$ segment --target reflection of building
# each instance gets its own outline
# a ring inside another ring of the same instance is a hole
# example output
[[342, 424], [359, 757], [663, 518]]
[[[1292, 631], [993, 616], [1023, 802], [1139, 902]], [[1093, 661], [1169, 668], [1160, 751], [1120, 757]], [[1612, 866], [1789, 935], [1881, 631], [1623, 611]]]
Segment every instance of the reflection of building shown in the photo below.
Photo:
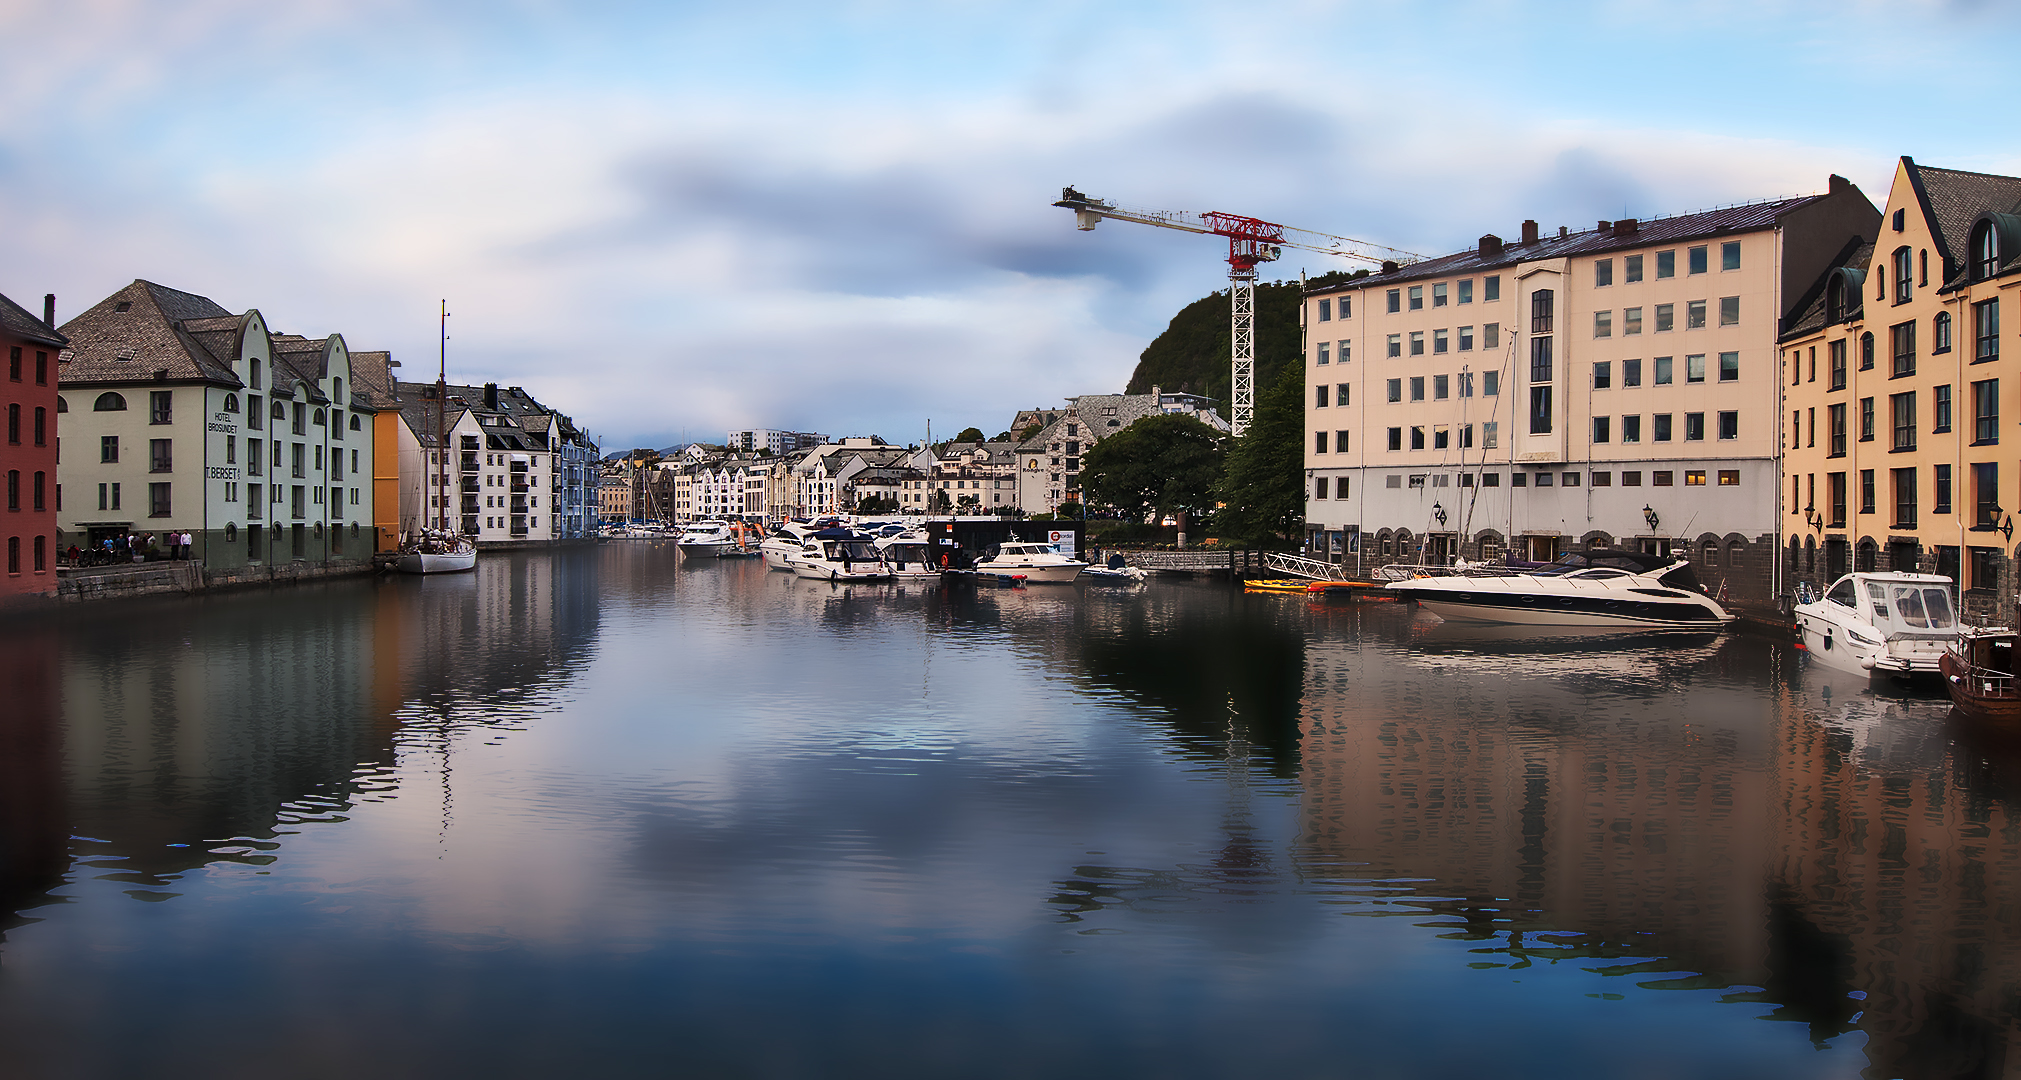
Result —
[[4, 576], [0, 576], [0, 607], [54, 597], [56, 591], [58, 440], [57, 362], [67, 339], [53, 328], [54, 296], [46, 297], [44, 318], [38, 319], [0, 294], [0, 354], [4, 354], [8, 371], [0, 386], [0, 402], [6, 410], [7, 438], [0, 446], [0, 473], [4, 473], [7, 499], [4, 508]]
[[58, 638], [45, 627], [16, 626], [0, 640], [0, 686], [7, 687], [7, 707], [0, 710], [0, 934], [18, 922], [14, 913], [45, 902], [46, 891], [58, 885], [68, 864], [68, 847], [72, 829], [67, 812], [63, 777]]
[[[1421, 669], [1391, 678], [1371, 655], [1317, 650], [1305, 702], [1302, 751], [1306, 869], [1338, 876], [1428, 879], [1425, 902], [1529, 956], [1667, 957], [1649, 970], [1704, 972], [1677, 985], [1761, 987], [1779, 1019], [1806, 1021], [1818, 1039], [1861, 1028], [1876, 1076], [2001, 1076], [1917, 1061], [1938, 1046], [1995, 1061], [2014, 1040], [2012, 1000], [2021, 990], [2021, 934], [2010, 899], [2021, 892], [2021, 817], [2009, 795], [1945, 757], [1941, 738], [1880, 748], [1786, 700], [1764, 701], [1745, 685], [1779, 680], [1741, 640], [1657, 658], [1640, 648], [1618, 666], [1603, 652], [1566, 657], [1413, 651], [1407, 663]], [[1940, 709], [1872, 719], [1875, 731], [1934, 729]], [[1728, 670], [1739, 676], [1732, 691], [1718, 684]]]

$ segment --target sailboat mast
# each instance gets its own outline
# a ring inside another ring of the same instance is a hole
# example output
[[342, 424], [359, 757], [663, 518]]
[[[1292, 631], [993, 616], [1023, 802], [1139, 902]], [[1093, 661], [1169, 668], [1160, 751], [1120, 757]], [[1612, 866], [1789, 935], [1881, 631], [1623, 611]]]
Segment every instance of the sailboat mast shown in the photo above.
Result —
[[437, 391], [436, 442], [438, 458], [438, 529], [447, 533], [447, 507], [448, 503], [446, 421], [446, 317], [446, 298], [441, 301], [440, 328], [440, 352]]

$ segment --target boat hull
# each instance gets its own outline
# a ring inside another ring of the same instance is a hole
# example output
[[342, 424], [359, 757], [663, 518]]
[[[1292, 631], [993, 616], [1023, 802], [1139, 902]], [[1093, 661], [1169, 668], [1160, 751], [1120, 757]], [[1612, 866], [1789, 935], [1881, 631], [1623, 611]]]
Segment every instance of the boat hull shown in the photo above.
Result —
[[718, 557], [735, 547], [732, 541], [716, 541], [690, 542], [684, 541], [676, 543], [684, 558], [711, 558]]
[[1733, 617], [1697, 604], [1631, 600], [1612, 596], [1574, 596], [1543, 594], [1485, 593], [1399, 589], [1392, 589], [1418, 601], [1425, 609], [1451, 621], [1534, 626], [1717, 629]]
[[870, 568], [852, 567], [846, 570], [839, 566], [802, 560], [795, 562], [791, 568], [797, 576], [827, 581], [854, 581], [885, 580], [891, 577], [890, 573], [876, 564], [870, 564]]
[[[1974, 720], [1995, 724], [2021, 731], [2021, 687], [2014, 676], [2006, 672], [1970, 664], [1956, 651], [1948, 651], [1939, 659], [1938, 669], [1952, 703], [1959, 713]], [[2001, 638], [2002, 649], [2011, 652], [2010, 638]], [[1964, 645], [1969, 651], [1970, 641]]]
[[415, 574], [450, 573], [473, 570], [476, 562], [476, 551], [448, 553], [433, 553], [411, 552], [402, 555], [394, 564], [398, 572]]
[[1007, 577], [1022, 577], [1027, 584], [1071, 584], [1082, 572], [1085, 567], [1081, 564], [1055, 565], [996, 565], [986, 561], [975, 564], [975, 569], [977, 573]]

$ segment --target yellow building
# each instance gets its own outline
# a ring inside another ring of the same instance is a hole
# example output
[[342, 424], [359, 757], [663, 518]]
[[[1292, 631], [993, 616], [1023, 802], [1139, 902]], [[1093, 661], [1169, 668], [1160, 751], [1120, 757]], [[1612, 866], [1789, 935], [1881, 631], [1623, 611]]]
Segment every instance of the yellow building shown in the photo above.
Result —
[[2021, 279], [2021, 178], [1929, 168], [1903, 156], [1897, 164], [1877, 237], [1848, 250], [1791, 322], [1781, 341], [1786, 396], [1783, 507], [1790, 576], [1815, 587], [1855, 568], [1933, 572], [1958, 579], [1963, 607], [1992, 612], [2011, 610], [2012, 508], [2021, 502], [2021, 466], [2002, 461], [2003, 415], [2011, 422], [2021, 411], [2002, 402], [2021, 388], [2021, 375], [2007, 375], [2016, 350], [2002, 348], [2001, 307]]

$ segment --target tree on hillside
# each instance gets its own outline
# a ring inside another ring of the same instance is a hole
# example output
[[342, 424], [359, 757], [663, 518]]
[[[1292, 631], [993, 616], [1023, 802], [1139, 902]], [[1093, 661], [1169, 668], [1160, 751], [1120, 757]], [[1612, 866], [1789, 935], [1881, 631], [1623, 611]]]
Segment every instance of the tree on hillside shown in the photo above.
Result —
[[961, 430], [953, 439], [953, 443], [980, 443], [985, 441], [985, 437], [979, 428], [971, 426]]
[[[1224, 289], [1185, 306], [1144, 350], [1125, 391], [1132, 394], [1147, 393], [1154, 384], [1165, 390], [1200, 394], [1215, 400], [1225, 416], [1230, 398], [1232, 338], [1229, 295]], [[1301, 333], [1297, 317], [1302, 293], [1297, 282], [1259, 283], [1255, 288], [1255, 387], [1271, 386], [1282, 367], [1300, 357]]]
[[1188, 415], [1166, 414], [1143, 419], [1094, 444], [1083, 457], [1082, 488], [1088, 503], [1120, 509], [1138, 519], [1184, 512], [1198, 514], [1213, 508], [1215, 487], [1223, 472], [1226, 436]]
[[1215, 521], [1218, 533], [1224, 537], [1251, 540], [1297, 537], [1302, 530], [1304, 511], [1303, 442], [1304, 438], [1304, 371], [1302, 363], [1284, 366], [1278, 377], [1259, 394], [1251, 427], [1241, 439], [1233, 440], [1218, 493], [1223, 506]]

